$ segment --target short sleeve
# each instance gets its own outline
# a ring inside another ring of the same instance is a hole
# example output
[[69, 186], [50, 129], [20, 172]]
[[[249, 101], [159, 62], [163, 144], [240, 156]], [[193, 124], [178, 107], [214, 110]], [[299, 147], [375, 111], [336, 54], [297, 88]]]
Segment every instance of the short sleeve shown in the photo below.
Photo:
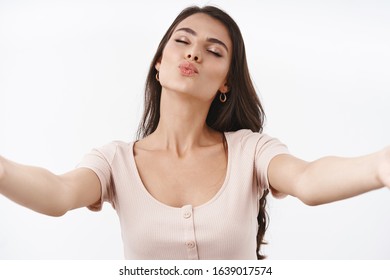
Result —
[[260, 190], [258, 191], [262, 194], [265, 189], [270, 189], [274, 197], [278, 198], [282, 198], [286, 196], [286, 195], [277, 191], [270, 186], [268, 178], [268, 167], [272, 159], [276, 156], [282, 154], [289, 154], [289, 151], [286, 145], [285, 145], [276, 138], [272, 138], [266, 134], [261, 134], [256, 146], [255, 167], [259, 185]]
[[115, 156], [117, 148], [117, 146], [114, 142], [104, 146], [100, 148], [94, 149], [83, 157], [82, 161], [76, 166], [79, 168], [86, 168], [90, 169], [95, 172], [100, 181], [101, 187], [101, 200], [92, 205], [88, 206], [88, 209], [95, 211], [100, 211], [102, 207], [103, 202], [110, 202], [115, 209], [115, 187], [112, 178], [112, 162]]

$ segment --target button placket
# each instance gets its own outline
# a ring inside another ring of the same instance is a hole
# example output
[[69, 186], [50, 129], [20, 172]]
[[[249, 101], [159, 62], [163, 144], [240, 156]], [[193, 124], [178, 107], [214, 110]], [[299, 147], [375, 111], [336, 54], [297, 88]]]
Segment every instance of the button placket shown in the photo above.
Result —
[[185, 227], [185, 244], [182, 245], [186, 246], [186, 247], [188, 259], [199, 259], [197, 248], [197, 246], [195, 236], [195, 230], [193, 216], [193, 209], [191, 205], [187, 205], [182, 207], [182, 214], [183, 220]]

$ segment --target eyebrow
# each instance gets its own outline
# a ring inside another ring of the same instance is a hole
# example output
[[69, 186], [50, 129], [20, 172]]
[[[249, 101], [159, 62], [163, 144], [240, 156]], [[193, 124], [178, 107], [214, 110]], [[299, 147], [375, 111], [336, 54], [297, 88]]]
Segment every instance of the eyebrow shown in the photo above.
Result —
[[[207, 38], [207, 42], [215, 43], [220, 45], [225, 48], [227, 52], [229, 52], [228, 48], [225, 43], [224, 44], [221, 40], [214, 38]], [[194, 36], [197, 36], [197, 33], [192, 29], [187, 27], [183, 27], [176, 30], [175, 32], [182, 31], [186, 32]]]

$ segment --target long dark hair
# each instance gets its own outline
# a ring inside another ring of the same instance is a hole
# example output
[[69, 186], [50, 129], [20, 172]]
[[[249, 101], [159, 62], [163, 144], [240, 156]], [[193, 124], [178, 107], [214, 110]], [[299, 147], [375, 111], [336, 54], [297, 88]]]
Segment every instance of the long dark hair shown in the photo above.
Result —
[[[245, 47], [241, 32], [235, 21], [226, 13], [218, 8], [211, 6], [200, 7], [192, 6], [183, 10], [176, 18], [166, 32], [161, 41], [154, 57], [151, 63], [145, 86], [144, 113], [137, 132], [137, 138], [139, 139], [147, 136], [156, 130], [160, 117], [161, 84], [156, 80], [157, 71], [155, 68], [156, 63], [162, 56], [163, 51], [174, 30], [179, 23], [191, 15], [198, 13], [203, 13], [208, 15], [224, 24], [228, 31], [232, 42], [232, 58], [230, 68], [227, 77], [227, 83], [229, 87], [229, 91], [226, 102], [222, 104], [219, 99], [219, 95], [217, 93], [211, 105], [206, 120], [207, 125], [213, 129], [220, 132], [235, 131], [242, 129], [249, 129], [255, 132], [262, 132], [265, 116], [264, 111], [256, 91], [251, 80], [246, 59]], [[267, 225], [268, 219], [266, 211], [266, 191], [260, 200], [260, 207], [257, 219], [258, 223], [257, 246], [256, 250], [258, 259], [263, 259], [266, 257], [260, 254], [260, 246], [265, 243], [263, 239]]]

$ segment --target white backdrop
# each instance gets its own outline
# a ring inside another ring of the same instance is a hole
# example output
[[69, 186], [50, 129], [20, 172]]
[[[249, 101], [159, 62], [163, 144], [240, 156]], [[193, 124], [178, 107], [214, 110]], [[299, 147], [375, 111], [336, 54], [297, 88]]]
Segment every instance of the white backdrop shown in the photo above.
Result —
[[[390, 88], [390, 2], [385, 0], [283, 1], [113, 1], [44, 1], [0, 0], [0, 154], [17, 162], [44, 167], [58, 174], [71, 170], [90, 149], [117, 139], [127, 141], [133, 141], [142, 110], [143, 87], [148, 67], [158, 43], [171, 22], [184, 7], [194, 4], [214, 4], [226, 10], [238, 23], [245, 39], [250, 70], [267, 113], [267, 125], [265, 131], [286, 143], [293, 154], [306, 160], [312, 160], [325, 155], [355, 156], [375, 151], [390, 144], [389, 120]], [[318, 207], [309, 207], [291, 197], [281, 200], [269, 199], [269, 211], [271, 221], [266, 237], [269, 243], [264, 250], [270, 259], [390, 259], [390, 193], [387, 188], [347, 200]], [[48, 217], [19, 206], [0, 196], [0, 259], [123, 259], [119, 221], [110, 205], [106, 204], [102, 212], [94, 213], [84, 209], [73, 210], [61, 218]]]

